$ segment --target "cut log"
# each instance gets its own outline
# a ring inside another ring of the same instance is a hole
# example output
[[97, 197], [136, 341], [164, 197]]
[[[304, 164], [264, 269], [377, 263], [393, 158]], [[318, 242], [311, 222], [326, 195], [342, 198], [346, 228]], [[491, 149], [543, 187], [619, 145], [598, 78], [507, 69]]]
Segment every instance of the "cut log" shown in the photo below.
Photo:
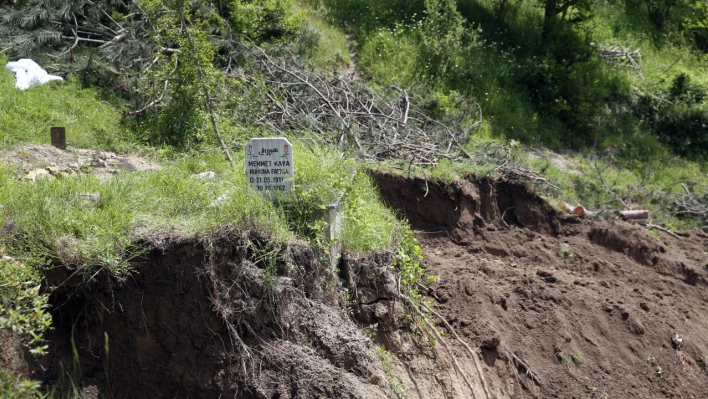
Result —
[[574, 214], [580, 217], [589, 216], [593, 216], [594, 214], [595, 213], [586, 209], [581, 205], [573, 206], [569, 204], [566, 203], [564, 204], [566, 212]]
[[647, 210], [631, 210], [629, 211], [621, 211], [619, 212], [622, 217], [627, 220], [648, 219], [649, 215], [649, 211]]
[[575, 207], [567, 203], [564, 203], [565, 211], [568, 213], [574, 213], [574, 211]]

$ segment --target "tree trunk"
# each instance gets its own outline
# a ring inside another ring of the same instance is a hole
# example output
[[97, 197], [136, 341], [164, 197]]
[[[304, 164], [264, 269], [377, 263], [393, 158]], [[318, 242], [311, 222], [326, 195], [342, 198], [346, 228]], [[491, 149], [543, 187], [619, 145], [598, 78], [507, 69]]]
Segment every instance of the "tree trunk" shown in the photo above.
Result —
[[555, 28], [557, 8], [557, 0], [545, 0], [544, 11], [543, 37], [545, 39], [549, 37], [553, 32]]

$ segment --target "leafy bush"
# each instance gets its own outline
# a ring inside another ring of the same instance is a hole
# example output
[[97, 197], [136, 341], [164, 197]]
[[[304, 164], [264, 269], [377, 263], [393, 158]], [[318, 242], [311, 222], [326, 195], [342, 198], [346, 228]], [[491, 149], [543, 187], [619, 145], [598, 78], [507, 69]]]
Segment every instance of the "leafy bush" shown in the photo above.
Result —
[[40, 392], [41, 382], [18, 378], [6, 371], [0, 368], [0, 397], [7, 399], [34, 399], [43, 397]]
[[29, 349], [32, 354], [38, 355], [43, 354], [47, 347], [43, 343], [43, 333], [51, 327], [51, 317], [47, 311], [48, 307], [47, 296], [39, 293], [39, 278], [24, 264], [10, 258], [1, 258], [0, 263], [0, 328], [10, 332], [18, 338], [21, 345]]
[[523, 79], [533, 102], [546, 118], [555, 118], [563, 124], [563, 134], [555, 137], [549, 134], [541, 139], [550, 144], [562, 144], [580, 147], [593, 143], [595, 128], [595, 117], [601, 113], [614, 95], [627, 91], [626, 82], [616, 75], [612, 74], [608, 66], [594, 57], [572, 61], [566, 61], [557, 54], [548, 54], [539, 61], [535, 59], [529, 60], [528, 73]]
[[634, 107], [635, 112], [653, 132], [660, 141], [665, 144], [677, 154], [694, 159], [706, 159], [705, 155], [708, 150], [708, 137], [705, 133], [708, 126], [708, 105], [705, 101], [706, 97], [706, 89], [693, 83], [688, 75], [679, 73], [673, 80], [670, 86], [666, 89], [640, 97]]
[[235, 32], [257, 40], [266, 40], [289, 39], [293, 38], [297, 32], [301, 30], [305, 21], [303, 12], [299, 8], [295, 0], [230, 0], [227, 7], [228, 13], [227, 17], [231, 22]]

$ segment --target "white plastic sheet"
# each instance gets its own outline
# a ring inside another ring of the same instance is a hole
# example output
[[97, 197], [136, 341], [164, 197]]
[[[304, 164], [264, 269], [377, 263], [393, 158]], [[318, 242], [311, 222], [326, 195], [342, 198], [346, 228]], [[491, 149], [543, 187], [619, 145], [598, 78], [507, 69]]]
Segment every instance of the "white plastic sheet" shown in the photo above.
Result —
[[15, 62], [9, 62], [5, 67], [16, 75], [16, 88], [22, 90], [26, 89], [33, 85], [39, 85], [56, 80], [62, 80], [64, 79], [58, 76], [50, 75], [35, 62], [30, 59], [21, 59]]

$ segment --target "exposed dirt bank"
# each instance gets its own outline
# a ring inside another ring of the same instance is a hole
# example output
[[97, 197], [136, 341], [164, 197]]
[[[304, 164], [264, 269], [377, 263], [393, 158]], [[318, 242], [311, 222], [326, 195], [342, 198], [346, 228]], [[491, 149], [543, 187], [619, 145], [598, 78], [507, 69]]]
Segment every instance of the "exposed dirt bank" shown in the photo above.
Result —
[[[318, 260], [321, 255], [303, 243], [279, 247], [248, 232], [227, 232], [222, 237], [206, 242], [174, 242], [153, 251], [135, 263], [136, 273], [122, 281], [104, 277], [91, 284], [74, 284], [62, 267], [47, 275], [49, 285], [65, 282], [52, 296], [56, 329], [49, 338], [53, 344], [38, 371], [47, 383], [68, 385], [73, 381], [82, 385], [85, 392], [99, 392], [107, 397], [124, 398], [321, 398], [376, 398], [393, 396], [370, 342], [363, 337], [338, 304], [338, 292], [328, 291], [325, 279], [333, 277]], [[71, 334], [80, 358], [80, 369], [72, 366]], [[278, 253], [277, 257], [268, 258], [267, 252]], [[64, 376], [60, 364], [64, 364]]]
[[[390, 267], [393, 254], [386, 251], [357, 258], [345, 253], [337, 270], [331, 270], [323, 253], [302, 243], [275, 243], [251, 231], [222, 231], [218, 236], [189, 241], [174, 239], [147, 241], [148, 253], [133, 263], [136, 273], [120, 281], [100, 273], [89, 283], [78, 281], [62, 266], [47, 274], [45, 285], [61, 286], [51, 298], [56, 329], [50, 334], [50, 354], [34, 367], [34, 377], [70, 390], [74, 383], [89, 397], [138, 398], [394, 398], [403, 393], [409, 398], [603, 398], [708, 398], [708, 377], [705, 370], [708, 353], [708, 274], [704, 268], [708, 236], [695, 231], [677, 239], [664, 233], [653, 237], [645, 228], [621, 221], [586, 221], [560, 214], [523, 185], [505, 182], [463, 180], [447, 186], [388, 174], [375, 174], [384, 198], [418, 229], [428, 273], [441, 277], [426, 293], [437, 302], [435, 308], [469, 346], [475, 349], [490, 396], [486, 396], [474, 360], [450, 334], [445, 335], [459, 363], [460, 374], [441, 345], [432, 346], [418, 335], [398, 295], [398, 285]], [[366, 336], [365, 327], [377, 325], [374, 343]], [[382, 345], [395, 356], [386, 358], [375, 345]], [[72, 356], [72, 336], [79, 362]], [[463, 379], [473, 384], [472, 392]]]
[[[419, 232], [418, 237], [424, 249], [426, 271], [441, 276], [428, 293], [438, 302], [436, 308], [471, 347], [480, 347], [486, 376], [492, 396], [499, 398], [602, 398], [606, 392], [608, 398], [708, 398], [708, 375], [705, 370], [708, 359], [708, 275], [705, 269], [708, 236], [700, 232], [691, 232], [678, 239], [664, 233], [653, 237], [644, 227], [620, 221], [585, 221], [559, 214], [522, 185], [484, 180], [476, 182], [465, 180], [446, 187], [386, 174], [375, 175], [385, 199], [405, 216]], [[573, 255], [563, 259], [558, 253], [562, 245], [567, 245]]]

